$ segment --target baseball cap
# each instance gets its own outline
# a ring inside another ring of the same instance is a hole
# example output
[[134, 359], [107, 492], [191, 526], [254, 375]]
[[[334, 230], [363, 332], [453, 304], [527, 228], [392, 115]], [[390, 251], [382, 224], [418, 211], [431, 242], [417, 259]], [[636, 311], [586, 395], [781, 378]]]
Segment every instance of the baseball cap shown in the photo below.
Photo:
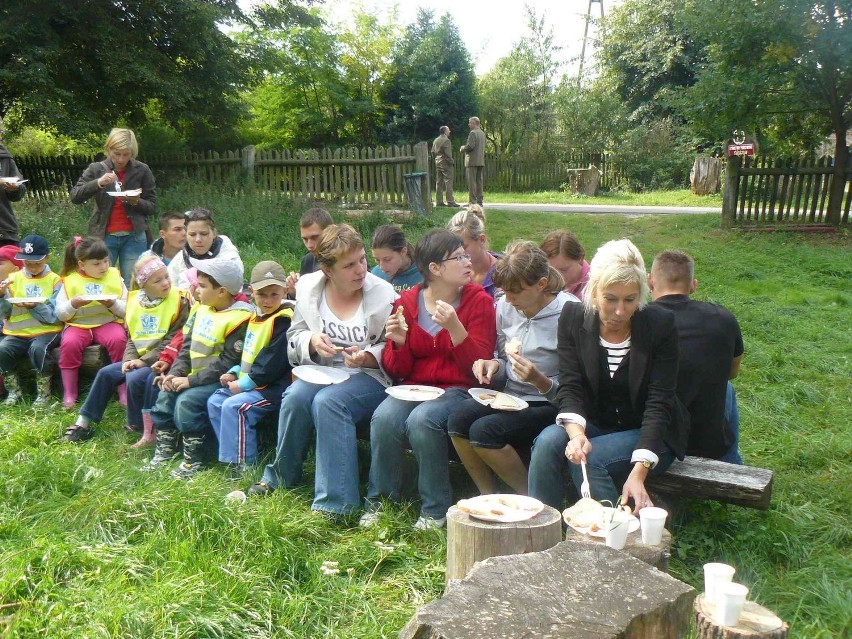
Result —
[[46, 239], [39, 235], [32, 234], [24, 237], [19, 245], [20, 249], [16, 256], [17, 260], [38, 261], [49, 255], [50, 250]]
[[243, 282], [243, 269], [241, 264], [235, 260], [216, 258], [202, 260], [190, 258], [191, 264], [197, 269], [198, 273], [206, 274], [214, 279], [231, 294], [235, 295], [242, 290]]
[[23, 267], [23, 262], [16, 257], [19, 249], [17, 245], [5, 245], [0, 248], [0, 261], [9, 261], [19, 268]]
[[252, 271], [250, 283], [253, 289], [261, 289], [266, 286], [275, 285], [286, 286], [286, 282], [287, 276], [282, 266], [276, 262], [267, 260], [259, 262]]

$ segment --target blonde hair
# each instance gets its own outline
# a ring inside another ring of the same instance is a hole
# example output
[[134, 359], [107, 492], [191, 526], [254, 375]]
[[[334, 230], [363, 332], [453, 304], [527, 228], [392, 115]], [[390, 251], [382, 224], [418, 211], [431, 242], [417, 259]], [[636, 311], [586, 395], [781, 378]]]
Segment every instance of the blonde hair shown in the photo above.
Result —
[[511, 293], [517, 293], [525, 286], [532, 286], [543, 278], [547, 278], [547, 285], [544, 292], [551, 294], [558, 294], [564, 287], [564, 280], [560, 273], [550, 265], [546, 255], [533, 241], [515, 241], [508, 245], [504, 253], [495, 263], [492, 277], [495, 285]]
[[139, 273], [145, 265], [155, 260], [163, 261], [158, 255], [152, 253], [140, 256], [134, 264], [132, 275], [131, 290], [137, 290], [141, 288], [138, 284], [137, 279]]
[[587, 310], [592, 311], [596, 309], [595, 305], [599, 293], [614, 283], [625, 284], [637, 284], [639, 288], [639, 309], [643, 308], [647, 303], [649, 292], [646, 269], [642, 256], [637, 247], [628, 239], [608, 241], [598, 249], [590, 264], [590, 273], [584, 301]]
[[111, 150], [130, 150], [132, 158], [136, 158], [138, 154], [138, 144], [134, 133], [131, 129], [123, 128], [113, 128], [110, 132], [104, 146], [104, 152], [108, 155]]
[[454, 234], [460, 234], [470, 239], [479, 239], [485, 232], [485, 213], [482, 207], [477, 204], [473, 204], [466, 210], [461, 211], [455, 214], [447, 223], [447, 229]]
[[342, 256], [355, 250], [361, 249], [365, 247], [363, 239], [354, 228], [347, 224], [333, 224], [326, 227], [320, 236], [315, 251], [316, 259], [320, 265], [331, 269]]

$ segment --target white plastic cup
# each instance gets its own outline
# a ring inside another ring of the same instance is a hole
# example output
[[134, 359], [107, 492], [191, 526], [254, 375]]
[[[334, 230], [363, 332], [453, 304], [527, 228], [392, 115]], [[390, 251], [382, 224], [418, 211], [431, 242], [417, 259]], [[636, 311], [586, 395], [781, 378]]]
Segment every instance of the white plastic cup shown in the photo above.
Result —
[[708, 601], [716, 603], [716, 593], [719, 585], [731, 582], [736, 569], [729, 565], [718, 563], [708, 563], [704, 565], [705, 589], [705, 597]]
[[667, 517], [667, 513], [664, 509], [656, 507], [644, 507], [639, 512], [639, 518], [641, 526], [642, 544], [657, 546], [662, 542], [664, 526]]
[[746, 586], [736, 583], [716, 583], [716, 622], [723, 626], [736, 626], [739, 621], [749, 590]]
[[604, 520], [603, 526], [605, 533], [605, 544], [609, 547], [613, 548], [617, 550], [621, 550], [625, 547], [629, 529], [630, 520], [623, 511], [617, 510], [613, 513], [611, 508], [605, 508]]
[[225, 503], [230, 505], [234, 505], [245, 504], [247, 501], [247, 494], [240, 490], [236, 490], [227, 494], [225, 498]]

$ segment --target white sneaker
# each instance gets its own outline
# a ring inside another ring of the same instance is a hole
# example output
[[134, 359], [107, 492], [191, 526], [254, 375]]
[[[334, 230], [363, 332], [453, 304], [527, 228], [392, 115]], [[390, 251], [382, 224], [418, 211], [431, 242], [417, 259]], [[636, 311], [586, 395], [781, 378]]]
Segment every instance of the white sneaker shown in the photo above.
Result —
[[443, 528], [446, 524], [446, 517], [436, 518], [428, 517], [430, 516], [421, 515], [416, 522], [413, 527], [416, 530], [430, 530]]
[[366, 512], [360, 517], [358, 525], [363, 528], [367, 528], [372, 527], [378, 524], [380, 520], [381, 514], [380, 509], [375, 511], [370, 511]]

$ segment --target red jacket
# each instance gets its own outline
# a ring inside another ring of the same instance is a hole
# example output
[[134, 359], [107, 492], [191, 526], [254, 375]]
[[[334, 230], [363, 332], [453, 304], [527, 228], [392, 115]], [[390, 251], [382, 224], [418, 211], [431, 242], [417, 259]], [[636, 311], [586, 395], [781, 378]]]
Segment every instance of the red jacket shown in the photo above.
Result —
[[409, 384], [421, 384], [441, 387], [460, 386], [472, 387], [477, 383], [471, 371], [473, 364], [477, 359], [493, 359], [496, 341], [496, 324], [494, 300], [479, 284], [469, 283], [463, 288], [456, 314], [468, 333], [467, 339], [453, 347], [449, 332], [443, 328], [433, 337], [420, 327], [417, 321], [419, 310], [418, 303], [421, 284], [403, 292], [393, 307], [403, 306], [408, 331], [405, 344], [399, 348], [391, 339], [386, 342], [382, 357], [382, 365], [391, 378]]

